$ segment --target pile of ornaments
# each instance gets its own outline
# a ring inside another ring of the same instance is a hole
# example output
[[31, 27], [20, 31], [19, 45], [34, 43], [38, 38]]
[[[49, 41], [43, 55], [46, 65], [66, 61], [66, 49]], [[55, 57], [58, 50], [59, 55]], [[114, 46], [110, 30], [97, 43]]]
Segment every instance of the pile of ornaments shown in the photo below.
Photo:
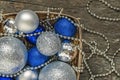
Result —
[[[4, 27], [3, 25], [4, 30], [6, 33], [16, 35], [16, 34], [23, 35], [31, 34], [30, 36], [26, 36], [25, 38], [29, 43], [33, 45], [29, 50], [27, 47], [21, 39], [17, 37], [10, 36], [6, 36], [0, 37], [0, 80], [76, 80], [76, 74], [74, 70], [69, 63], [72, 59], [71, 53], [73, 56], [73, 45], [70, 40], [60, 38], [57, 34], [62, 35], [67, 37], [71, 37], [75, 36], [76, 32], [76, 26], [70, 20], [65, 17], [59, 17], [55, 22], [53, 25], [54, 26], [54, 30], [52, 31], [47, 31], [44, 26], [40, 24], [40, 19], [37, 14], [33, 11], [29, 10], [22, 10], [16, 15], [15, 19], [11, 18], [8, 19], [4, 21]], [[57, 59], [48, 64], [40, 69], [38, 69], [40, 65], [46, 64], [46, 62], [53, 56], [57, 56]], [[21, 74], [19, 73], [24, 69], [26, 69]], [[34, 34], [39, 33], [40, 31], [40, 34], [38, 35], [31, 35]], [[14, 75], [19, 74], [16, 76]]]

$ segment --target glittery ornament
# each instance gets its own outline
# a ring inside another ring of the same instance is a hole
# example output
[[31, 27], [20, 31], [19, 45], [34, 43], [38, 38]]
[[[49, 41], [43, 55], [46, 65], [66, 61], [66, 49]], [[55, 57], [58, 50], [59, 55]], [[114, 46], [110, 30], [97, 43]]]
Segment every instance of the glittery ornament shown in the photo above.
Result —
[[0, 73], [5, 74], [13, 74], [19, 71], [25, 66], [27, 59], [27, 54], [28, 56], [27, 51], [25, 46], [19, 39], [12, 37], [1, 37], [0, 40]]
[[76, 80], [76, 76], [75, 72], [71, 66], [66, 63], [58, 61], [54, 61], [56, 62], [53, 62], [44, 67], [40, 72], [39, 76], [39, 80]]
[[20, 11], [17, 15], [15, 19], [15, 24], [19, 31], [26, 33], [28, 33], [33, 32], [36, 28], [37, 30], [37, 28], [39, 24], [39, 19], [36, 13], [30, 10], [22, 10], [24, 11]]
[[28, 64], [33, 67], [38, 66], [46, 62], [49, 58], [48, 56], [45, 56], [40, 53], [36, 47], [31, 48], [28, 52]]
[[[26, 38], [30, 43], [35, 44], [36, 44], [37, 39], [39, 35], [35, 35], [37, 36], [27, 36]], [[36, 30], [31, 33], [27, 33], [30, 34], [32, 34], [40, 32], [45, 31], [44, 27], [40, 26], [36, 29]]]
[[15, 20], [12, 18], [5, 20], [3, 27], [3, 28], [6, 33], [16, 33], [17, 31], [17, 29], [15, 25]]
[[0, 77], [0, 80], [14, 80], [12, 78], [2, 77]]
[[16, 80], [38, 80], [38, 72], [36, 70], [32, 71], [33, 70], [28, 70], [24, 72], [17, 77]]
[[72, 57], [71, 55], [70, 57], [70, 52], [66, 50], [61, 50], [58, 54], [58, 59], [62, 61], [67, 62], [71, 61]]
[[65, 43], [67, 42], [63, 43], [62, 44], [62, 48], [65, 50], [73, 51], [73, 46], [74, 48], [73, 44], [69, 43]]
[[59, 18], [54, 25], [55, 32], [59, 34], [64, 36], [68, 36], [71, 37], [75, 35], [76, 31], [76, 26], [72, 23], [71, 22], [71, 21], [66, 18]]
[[36, 44], [38, 49], [42, 54], [47, 56], [51, 56], [57, 53], [61, 48], [61, 43], [60, 39], [55, 33], [51, 32], [45, 32], [43, 33], [38, 37], [37, 42]]
[[57, 55], [59, 60], [66, 62], [72, 61], [72, 57], [74, 53], [73, 50], [73, 45], [70, 43], [62, 43], [62, 47], [61, 51], [59, 51]]

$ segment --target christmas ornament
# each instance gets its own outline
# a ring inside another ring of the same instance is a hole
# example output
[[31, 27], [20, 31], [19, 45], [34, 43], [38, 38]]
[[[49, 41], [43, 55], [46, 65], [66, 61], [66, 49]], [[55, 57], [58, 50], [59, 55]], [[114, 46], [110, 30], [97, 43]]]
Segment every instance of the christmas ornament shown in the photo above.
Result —
[[74, 48], [73, 44], [69, 43], [65, 43], [67, 42], [63, 43], [62, 44], [62, 48], [65, 50], [73, 51], [73, 46]]
[[68, 36], [71, 37], [75, 35], [76, 31], [76, 27], [71, 21], [66, 18], [59, 18], [54, 25], [55, 32], [59, 34], [64, 36]]
[[66, 50], [61, 50], [58, 54], [58, 59], [62, 61], [67, 62], [71, 61], [72, 57], [70, 54], [70, 52]]
[[60, 39], [55, 33], [51, 32], [45, 32], [43, 33], [39, 36], [37, 40], [37, 44], [36, 44], [38, 49], [42, 54], [47, 56], [51, 56], [57, 53], [61, 48], [61, 43]]
[[36, 70], [32, 71], [33, 70], [28, 70], [24, 72], [17, 77], [16, 80], [38, 80], [38, 72]]
[[12, 18], [7, 19], [5, 20], [3, 28], [6, 33], [16, 33], [17, 31], [17, 29], [15, 25], [13, 24], [15, 24], [15, 20]]
[[[37, 36], [27, 36], [26, 38], [30, 43], [35, 44], [36, 44], [37, 39], [39, 35], [35, 35]], [[32, 34], [40, 32], [45, 31], [44, 27], [40, 26], [34, 31], [35, 32], [29, 33], [27, 34]]]
[[0, 77], [0, 80], [14, 80], [12, 78], [2, 77]]
[[72, 40], [64, 39], [62, 37], [62, 42], [65, 43], [70, 43], [71, 41]]
[[49, 58], [48, 56], [45, 56], [40, 53], [36, 47], [31, 48], [28, 52], [28, 64], [33, 67], [38, 66], [46, 62]]
[[72, 61], [72, 57], [74, 53], [73, 50], [73, 45], [70, 43], [62, 43], [62, 48], [60, 52], [59, 51], [57, 55], [59, 60], [66, 62]]
[[24, 11], [20, 11], [15, 18], [15, 24], [19, 31], [26, 33], [28, 33], [33, 32], [36, 28], [37, 30], [37, 28], [39, 24], [39, 19], [36, 13], [30, 10], [22, 10]]
[[27, 58], [27, 51], [25, 46], [19, 39], [12, 37], [8, 36], [10, 37], [1, 37], [0, 40], [0, 73], [3, 74], [13, 74], [18, 72], [19, 71], [25, 66]]
[[76, 80], [76, 76], [75, 72], [71, 66], [66, 63], [58, 61], [54, 61], [56, 62], [53, 62], [44, 67], [40, 72], [39, 76], [39, 80]]

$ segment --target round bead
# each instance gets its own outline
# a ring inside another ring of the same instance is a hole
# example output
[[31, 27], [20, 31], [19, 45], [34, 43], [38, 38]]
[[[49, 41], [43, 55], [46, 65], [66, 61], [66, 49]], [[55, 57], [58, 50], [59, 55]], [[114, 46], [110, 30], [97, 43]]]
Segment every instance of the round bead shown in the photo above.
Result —
[[12, 37], [1, 37], [0, 40], [0, 73], [3, 74], [12, 74], [16, 73], [22, 69], [25, 65], [27, 60], [27, 56], [28, 56], [26, 47], [25, 46], [23, 43], [23, 42], [16, 38]]
[[0, 80], [14, 80], [12, 78], [2, 77], [0, 77]]
[[30, 10], [23, 10], [19, 12], [15, 18], [15, 24], [19, 31], [26, 33], [28, 33], [33, 32], [36, 28], [37, 30], [37, 28], [39, 24], [39, 19], [36, 13]]
[[35, 69], [34, 71], [32, 70], [28, 70], [24, 72], [17, 77], [16, 80], [38, 80], [38, 73]]
[[48, 62], [49, 57], [47, 56], [42, 55], [38, 50], [36, 47], [31, 48], [28, 52], [28, 64], [33, 67], [38, 66], [45, 63], [47, 60]]
[[58, 51], [59, 53], [59, 51], [61, 48], [61, 43], [60, 39], [55, 33], [51, 32], [45, 32], [43, 33], [38, 37], [37, 42], [36, 44], [38, 49], [43, 55], [50, 56], [55, 55]]
[[60, 18], [55, 22], [54, 26], [55, 32], [59, 34], [64, 36], [68, 36], [71, 37], [75, 35], [76, 31], [76, 26], [72, 23], [71, 22], [71, 21], [66, 18]]
[[[39, 35], [36, 35], [32, 36], [27, 36], [26, 38], [30, 43], [35, 44], [36, 44], [37, 39]], [[44, 27], [40, 26], [34, 31], [35, 32], [29, 33], [27, 34], [32, 34], [40, 32], [45, 31]]]
[[54, 61], [56, 62], [53, 62], [44, 67], [40, 72], [39, 76], [39, 80], [76, 80], [76, 76], [75, 72], [71, 66], [66, 63], [58, 61]]

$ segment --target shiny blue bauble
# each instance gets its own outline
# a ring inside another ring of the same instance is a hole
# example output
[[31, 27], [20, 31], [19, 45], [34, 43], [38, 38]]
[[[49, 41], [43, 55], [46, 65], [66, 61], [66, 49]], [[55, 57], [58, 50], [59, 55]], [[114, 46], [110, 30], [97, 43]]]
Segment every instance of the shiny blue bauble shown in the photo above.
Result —
[[70, 37], [74, 36], [77, 30], [76, 26], [72, 23], [71, 22], [71, 21], [66, 18], [60, 18], [55, 22], [54, 26], [55, 32], [61, 35]]
[[12, 78], [2, 77], [0, 77], [0, 80], [14, 80]]
[[[27, 36], [26, 38], [30, 43], [35, 44], [36, 44], [36, 41], [39, 35], [35, 35], [37, 36]], [[30, 34], [32, 34], [40, 32], [45, 31], [44, 27], [40, 26], [36, 29], [36, 30], [31, 33], [27, 33]]]
[[32, 67], [38, 66], [45, 63], [47, 60], [48, 62], [49, 57], [47, 56], [42, 55], [38, 50], [36, 47], [31, 48], [28, 52], [28, 65]]

